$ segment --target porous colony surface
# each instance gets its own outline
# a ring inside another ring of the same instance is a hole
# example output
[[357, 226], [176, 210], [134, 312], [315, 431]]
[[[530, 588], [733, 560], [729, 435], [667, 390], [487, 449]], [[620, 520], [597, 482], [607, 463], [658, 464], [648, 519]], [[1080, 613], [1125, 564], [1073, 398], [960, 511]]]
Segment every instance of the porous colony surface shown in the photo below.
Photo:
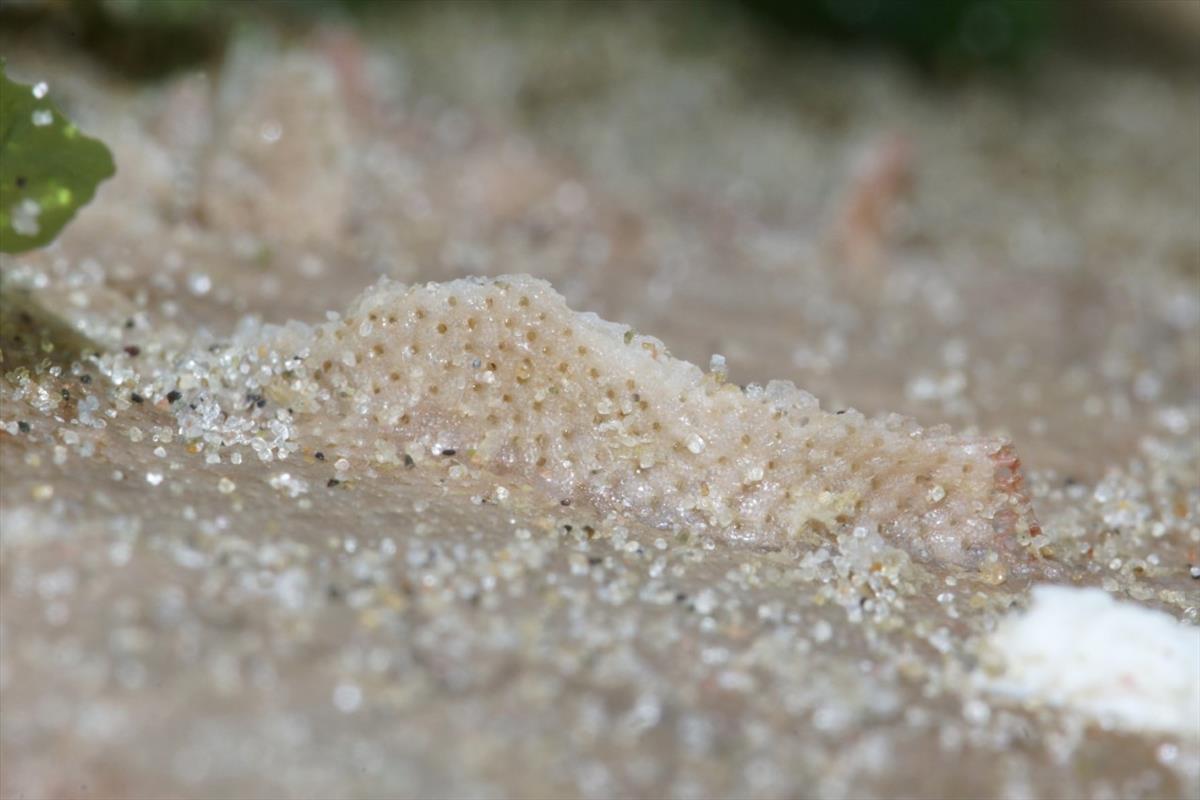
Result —
[[782, 380], [745, 389], [669, 355], [661, 341], [591, 315], [572, 312], [548, 283], [524, 275], [410, 286], [385, 281], [363, 294], [343, 318], [318, 327], [310, 340], [300, 327], [290, 329], [297, 339], [272, 342], [275, 350], [303, 355], [270, 393], [283, 405], [313, 413], [314, 436], [326, 439], [331, 453], [343, 442], [384, 462], [452, 455], [531, 481], [565, 505], [583, 501], [604, 512], [620, 512], [656, 527], [716, 532], [722, 539], [774, 546], [864, 526], [924, 557], [977, 566], [1016, 551], [1029, 536], [1032, 517], [1010, 444], [998, 438], [953, 436], [946, 428], [928, 431], [896, 415], [870, 421], [854, 410], [825, 411], [811, 395]]

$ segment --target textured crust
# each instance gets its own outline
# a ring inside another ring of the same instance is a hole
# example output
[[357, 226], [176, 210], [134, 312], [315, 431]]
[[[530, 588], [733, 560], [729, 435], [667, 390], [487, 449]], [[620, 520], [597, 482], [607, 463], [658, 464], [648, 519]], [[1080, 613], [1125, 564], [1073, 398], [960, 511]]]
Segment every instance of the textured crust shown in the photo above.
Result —
[[387, 461], [451, 452], [484, 468], [519, 477], [562, 501], [589, 503], [601, 512], [618, 512], [662, 528], [684, 527], [762, 546], [781, 546], [799, 537], [861, 527], [878, 530], [918, 557], [974, 566], [1017, 554], [1037, 531], [1012, 445], [1002, 439], [955, 436], [945, 428], [925, 429], [898, 415], [868, 420], [856, 411], [825, 412], [812, 396], [783, 381], [743, 389], [668, 354], [662, 342], [569, 308], [548, 283], [523, 276], [491, 280], [465, 280], [408, 287], [385, 280], [359, 297], [346, 317], [309, 332], [289, 328], [287, 346], [303, 355], [303, 365], [280, 390], [294, 407], [317, 412], [306, 418], [332, 450]]

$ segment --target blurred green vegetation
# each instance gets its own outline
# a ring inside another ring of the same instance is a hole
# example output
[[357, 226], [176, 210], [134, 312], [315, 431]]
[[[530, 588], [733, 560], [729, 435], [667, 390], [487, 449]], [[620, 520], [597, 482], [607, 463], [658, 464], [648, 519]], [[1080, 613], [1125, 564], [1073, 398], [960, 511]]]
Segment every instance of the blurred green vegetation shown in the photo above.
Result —
[[822, 38], [846, 44], [866, 43], [897, 49], [924, 67], [944, 69], [966, 69], [983, 65], [1016, 65], [1024, 62], [1053, 33], [1058, 14], [1057, 0], [735, 0], [761, 22], [782, 34]]
[[23, 252], [49, 243], [75, 214], [77, 210], [91, 200], [98, 184], [115, 173], [112, 155], [103, 143], [82, 134], [76, 126], [64, 117], [50, 99], [45, 84], [30, 87], [7, 79], [4, 67], [0, 62], [0, 252]]
[[[988, 65], [1020, 65], [1053, 33], [1060, 0], [698, 0], [677, 5], [680, 13], [721, 29], [730, 11], [746, 16], [772, 35], [790, 45], [809, 38], [851, 46], [863, 44], [894, 49], [921, 66], [948, 71], [968, 71]], [[12, 33], [48, 33], [68, 38], [115, 71], [132, 78], [150, 78], [218, 58], [230, 30], [241, 21], [268, 18], [276, 25], [302, 27], [322, 18], [352, 19], [365, 14], [402, 14], [452, 4], [459, 13], [469, 13], [473, 0], [440, 3], [427, 0], [130, 0], [28, 0], [0, 5], [0, 22]], [[594, 1], [584, 2], [574, 12], [637, 11], [639, 4]], [[494, 0], [514, 16], [546, 12], [546, 3]], [[664, 11], [665, 5], [648, 4], [656, 11]]]

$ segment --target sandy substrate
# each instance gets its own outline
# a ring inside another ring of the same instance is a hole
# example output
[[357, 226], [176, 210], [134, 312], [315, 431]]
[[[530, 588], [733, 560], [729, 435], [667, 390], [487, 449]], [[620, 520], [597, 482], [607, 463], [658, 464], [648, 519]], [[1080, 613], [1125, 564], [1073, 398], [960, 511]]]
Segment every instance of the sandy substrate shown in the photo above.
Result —
[[[65, 110], [113, 147], [119, 173], [50, 250], [6, 259], [0, 423], [0, 795], [16, 797], [334, 796], [1191, 797], [1200, 789], [1200, 710], [1191, 648], [1200, 614], [1200, 102], [1195, 75], [1054, 55], [1030, 82], [931, 87], [890, 61], [809, 51], [769, 62], [736, 27], [711, 41], [652, 17], [510, 18], [432, 13], [372, 26], [384, 46], [342, 28], [287, 42], [264, 30], [242, 32], [219, 69], [137, 89], [107, 78], [67, 54], [5, 43], [13, 77], [46, 79]], [[487, 283], [358, 296], [383, 275], [407, 284], [513, 273], [541, 277], [529, 303], [489, 316]], [[818, 397], [825, 440], [813, 443], [750, 403], [770, 379], [789, 380]], [[1000, 484], [902, 463], [913, 453], [958, 467], [979, 457], [971, 442], [1011, 442]], [[892, 411], [914, 418], [936, 444], [892, 444], [878, 463], [865, 436]], [[868, 488], [876, 475], [912, 483], [912, 496], [890, 486], [885, 520]], [[1092, 594], [1029, 593], [1035, 582], [1102, 589], [1121, 606]], [[564, 330], [591, 336], [589, 353], [562, 358]], [[333, 313], [324, 335], [355, 346], [317, 344], [313, 327]], [[1023, 510], [1000, 518], [995, 486]], [[1143, 669], [1161, 678], [1152, 685], [1121, 677]]]

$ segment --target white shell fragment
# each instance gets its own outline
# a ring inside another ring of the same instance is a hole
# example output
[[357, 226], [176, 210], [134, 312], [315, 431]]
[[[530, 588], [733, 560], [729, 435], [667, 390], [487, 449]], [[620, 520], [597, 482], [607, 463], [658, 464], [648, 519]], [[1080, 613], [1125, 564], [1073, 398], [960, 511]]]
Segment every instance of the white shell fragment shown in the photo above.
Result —
[[1126, 602], [1119, 602], [1101, 589], [1044, 585], [1033, 588], [1031, 607], [1005, 619], [988, 641], [988, 651], [1003, 665], [1001, 674], [981, 679], [989, 689], [1029, 703], [1050, 705], [1072, 711], [1122, 729], [1167, 732], [1200, 740], [1200, 627], [1178, 622], [1168, 614]]

